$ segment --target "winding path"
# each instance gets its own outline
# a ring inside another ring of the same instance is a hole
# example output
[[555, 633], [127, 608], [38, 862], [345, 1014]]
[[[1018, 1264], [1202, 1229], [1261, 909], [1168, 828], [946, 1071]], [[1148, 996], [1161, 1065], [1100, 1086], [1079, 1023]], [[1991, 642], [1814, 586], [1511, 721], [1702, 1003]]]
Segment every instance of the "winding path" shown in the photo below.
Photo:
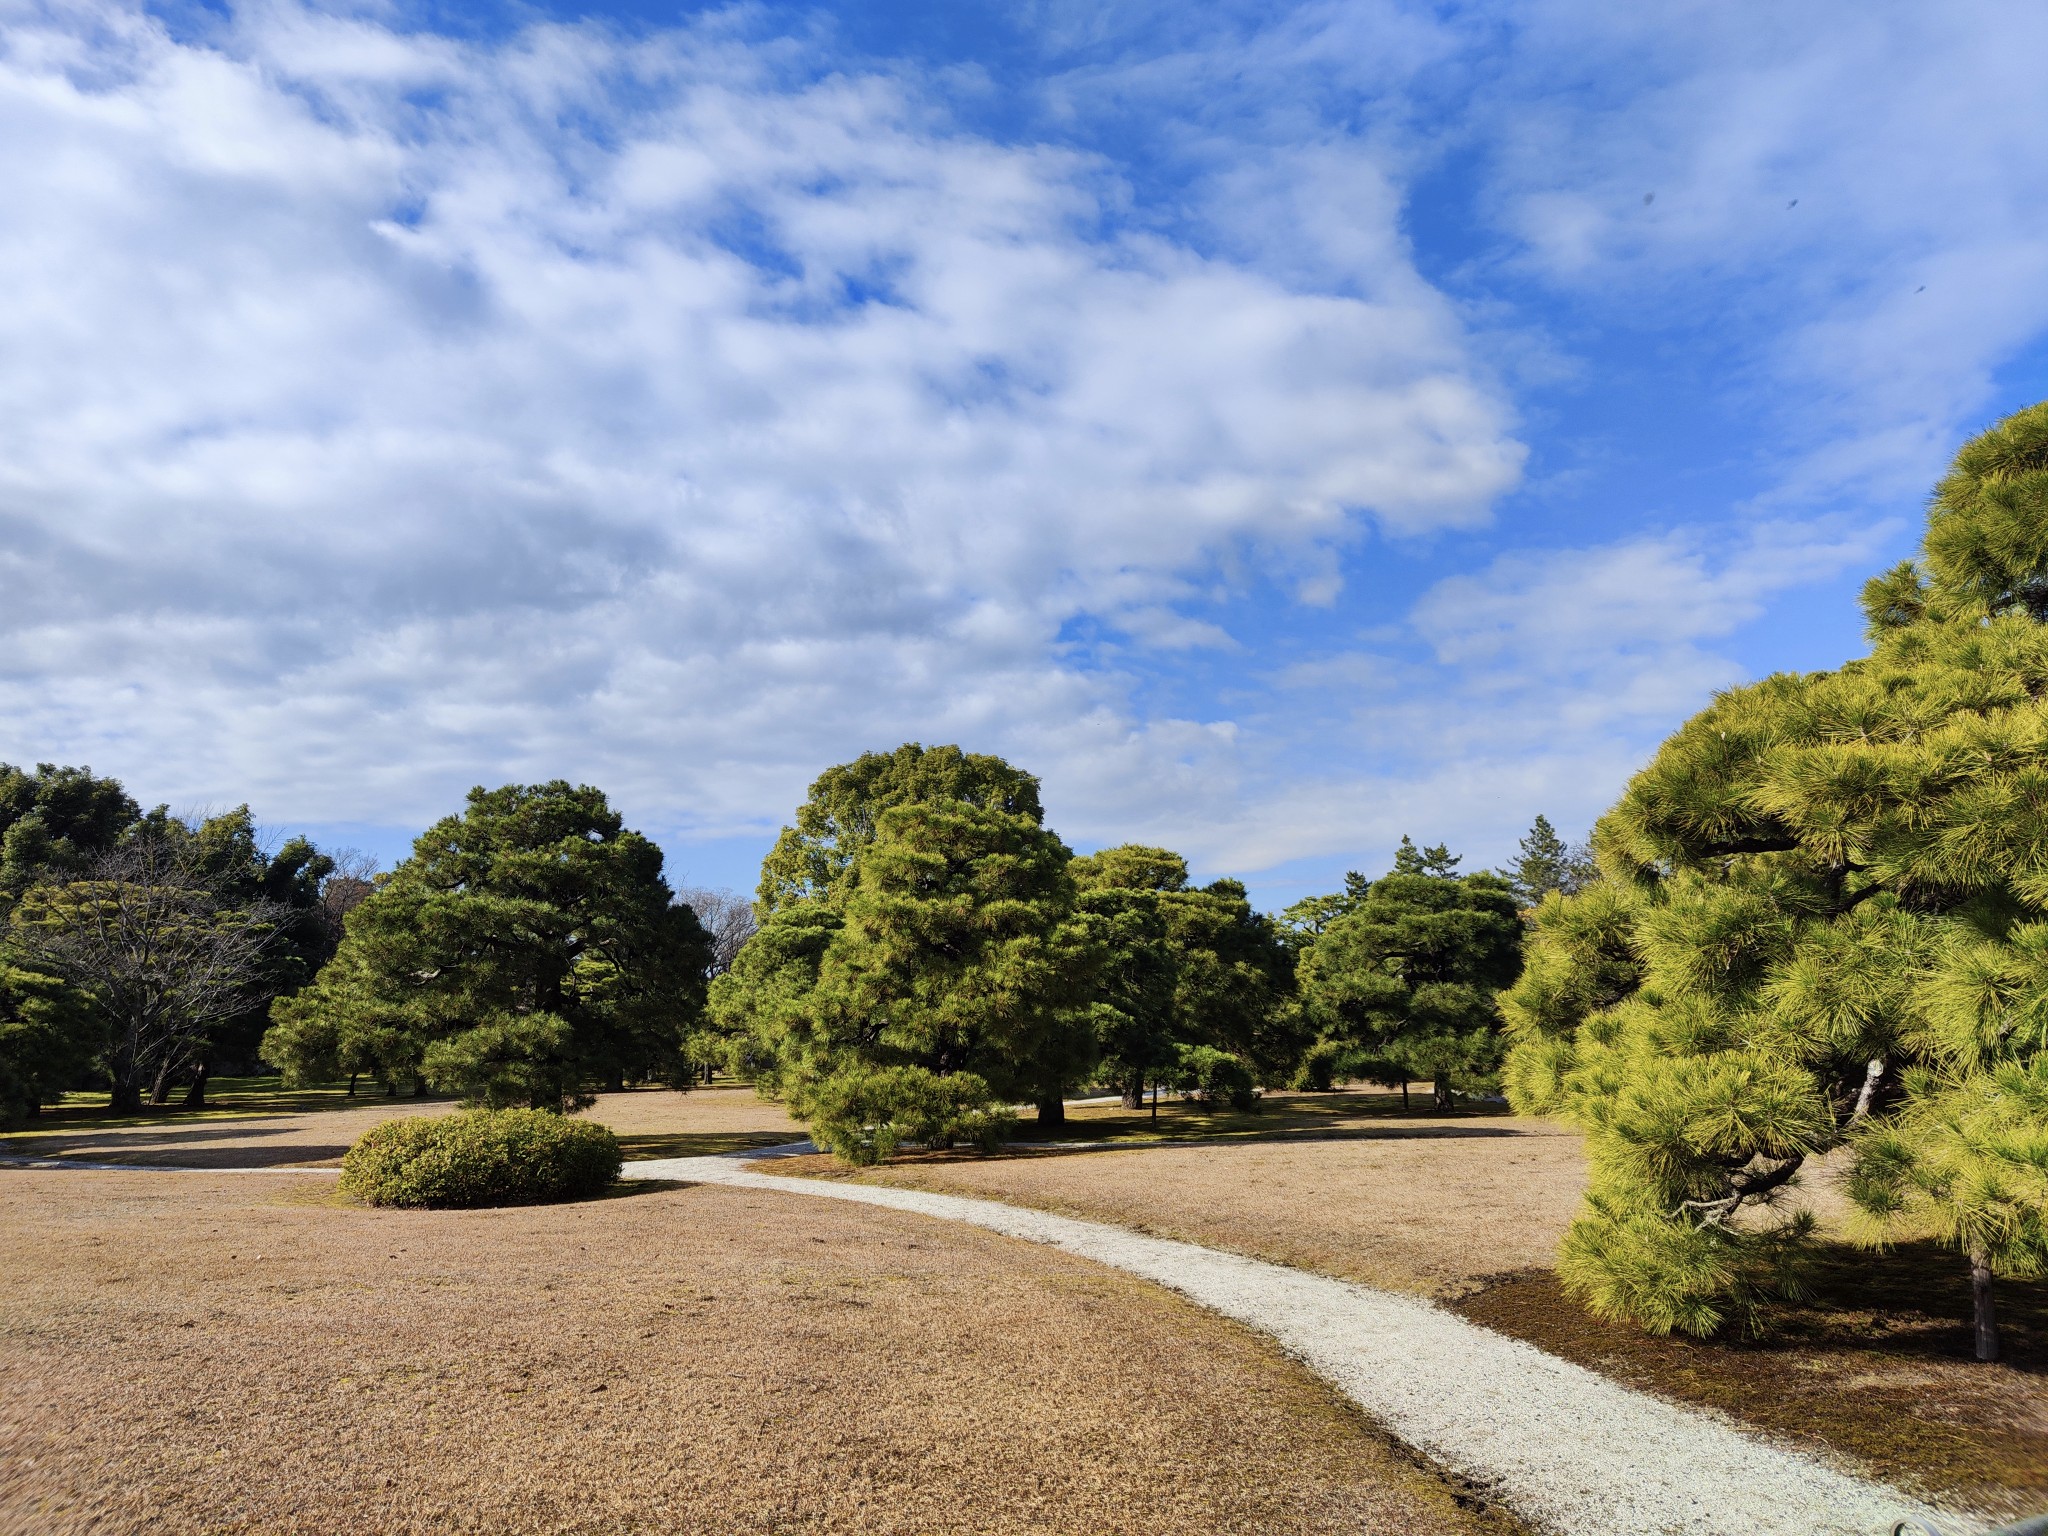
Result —
[[[1426, 1301], [1192, 1244], [978, 1198], [762, 1173], [758, 1164], [812, 1147], [802, 1144], [742, 1153], [629, 1162], [623, 1177], [710, 1183], [877, 1206], [966, 1223], [1066, 1251], [1169, 1287], [1200, 1304], [1264, 1333], [1336, 1386], [1398, 1438], [1498, 1500], [1532, 1525], [1562, 1536], [1878, 1536], [1902, 1519], [1939, 1520], [1945, 1532], [1976, 1528], [1890, 1488], [1856, 1477], [1715, 1418], [1655, 1398], [1464, 1320]], [[192, 1173], [336, 1173], [336, 1168], [170, 1168], [0, 1156], [0, 1166]]]
[[1863, 1536], [1933, 1513], [1906, 1496], [1706, 1416], [1657, 1399], [1464, 1320], [1425, 1301], [1182, 1242], [982, 1199], [761, 1173], [758, 1154], [628, 1163], [625, 1177], [715, 1183], [879, 1206], [970, 1224], [1067, 1251], [1159, 1283], [1269, 1336], [1340, 1389], [1401, 1440], [1483, 1489], [1532, 1524], [1570, 1536]]

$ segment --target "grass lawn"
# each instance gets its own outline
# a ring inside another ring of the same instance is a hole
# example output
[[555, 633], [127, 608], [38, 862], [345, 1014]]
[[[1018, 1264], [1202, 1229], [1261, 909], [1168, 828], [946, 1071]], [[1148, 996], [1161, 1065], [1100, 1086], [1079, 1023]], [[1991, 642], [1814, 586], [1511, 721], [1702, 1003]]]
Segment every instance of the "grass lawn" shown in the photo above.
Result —
[[380, 1211], [339, 1203], [324, 1180], [19, 1170], [0, 1174], [0, 1427], [0, 1532], [69, 1533], [716, 1533], [1299, 1533], [1374, 1532], [1464, 1536], [1516, 1530], [1403, 1453], [1329, 1389], [1262, 1340], [1157, 1288], [1062, 1254], [902, 1214], [712, 1186], [662, 1186], [577, 1205], [459, 1213]]

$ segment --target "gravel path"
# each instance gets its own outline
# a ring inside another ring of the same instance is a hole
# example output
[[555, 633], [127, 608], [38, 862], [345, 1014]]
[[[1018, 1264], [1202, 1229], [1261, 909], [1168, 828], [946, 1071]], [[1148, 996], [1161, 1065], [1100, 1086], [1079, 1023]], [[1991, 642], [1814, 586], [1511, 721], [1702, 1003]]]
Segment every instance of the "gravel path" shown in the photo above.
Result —
[[892, 1208], [976, 1225], [1082, 1256], [1157, 1282], [1273, 1337], [1405, 1442], [1488, 1492], [1532, 1524], [1569, 1536], [1856, 1536], [1889, 1531], [1894, 1521], [1933, 1513], [1895, 1490], [1844, 1474], [1805, 1454], [1778, 1447], [1722, 1421], [1656, 1399], [1463, 1320], [1427, 1302], [1199, 1246], [985, 1200], [874, 1186], [762, 1174], [748, 1157], [702, 1157], [629, 1162], [624, 1176], [725, 1183]]

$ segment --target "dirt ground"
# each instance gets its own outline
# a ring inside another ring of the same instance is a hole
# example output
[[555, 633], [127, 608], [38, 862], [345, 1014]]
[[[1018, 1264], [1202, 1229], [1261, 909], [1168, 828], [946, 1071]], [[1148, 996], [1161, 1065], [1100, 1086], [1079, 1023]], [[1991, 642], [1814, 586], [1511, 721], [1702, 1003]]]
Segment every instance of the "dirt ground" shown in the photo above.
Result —
[[[373, 1125], [400, 1116], [449, 1114], [457, 1108], [453, 1101], [373, 1098], [358, 1102], [329, 1097], [328, 1107], [277, 1116], [250, 1116], [228, 1112], [194, 1115], [168, 1111], [156, 1118], [106, 1125], [100, 1116], [77, 1114], [0, 1139], [0, 1151], [10, 1155], [143, 1165], [195, 1167], [336, 1166], [349, 1145]], [[586, 1116], [613, 1128], [628, 1158], [711, 1154], [802, 1139], [805, 1131], [779, 1107], [741, 1086], [713, 1086], [681, 1094], [657, 1087], [601, 1096]]]
[[[1448, 1298], [1477, 1288], [1488, 1276], [1550, 1264], [1584, 1188], [1580, 1137], [1547, 1123], [1501, 1116], [1440, 1118], [1420, 1114], [1395, 1121], [1380, 1117], [1303, 1139], [1245, 1140], [1062, 1152], [1050, 1149], [994, 1158], [962, 1156], [911, 1158], [859, 1175], [874, 1182], [1000, 1199], [1215, 1246], [1378, 1286]], [[774, 1171], [845, 1176], [828, 1158], [779, 1160]]]
[[242, 1175], [0, 1170], [0, 1531], [12, 1536], [120, 1533], [653, 1532], [779, 1533], [1502, 1532], [1516, 1529], [1415, 1464], [1331, 1391], [1258, 1338], [1159, 1289], [1055, 1252], [896, 1213], [726, 1188], [655, 1185], [589, 1204], [474, 1212], [399, 1213], [340, 1204], [325, 1181]]

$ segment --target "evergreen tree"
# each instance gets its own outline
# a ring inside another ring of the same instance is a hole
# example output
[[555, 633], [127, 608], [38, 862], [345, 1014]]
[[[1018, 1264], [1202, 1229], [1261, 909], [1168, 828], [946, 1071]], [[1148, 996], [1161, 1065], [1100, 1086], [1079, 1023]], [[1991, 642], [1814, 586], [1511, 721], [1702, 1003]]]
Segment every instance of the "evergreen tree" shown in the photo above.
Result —
[[1405, 833], [1394, 857], [1393, 873], [1438, 878], [1453, 878], [1462, 857], [1451, 855], [1446, 845], [1440, 844], [1418, 850], [1410, 837]]
[[1456, 1093], [1491, 1085], [1498, 1065], [1500, 1022], [1497, 993], [1516, 979], [1523, 935], [1514, 897], [1505, 881], [1489, 873], [1460, 878], [1448, 873], [1459, 861], [1440, 847], [1419, 852], [1404, 838], [1405, 862], [1397, 855], [1396, 870], [1351, 900], [1305, 951], [1298, 970], [1300, 994], [1326, 1039], [1342, 1043], [1359, 1060], [1406, 1079], [1431, 1079], [1437, 1108], [1453, 1108]]
[[[851, 1095], [873, 1108], [875, 1087], [896, 1084], [919, 1098], [947, 1099], [964, 1114], [980, 1095], [1035, 1102], [1042, 1124], [1061, 1122], [1064, 1092], [1094, 1068], [1097, 1045], [1096, 995], [1105, 958], [1102, 917], [1079, 909], [1068, 850], [1032, 816], [953, 799], [897, 804], [874, 817], [871, 837], [815, 896], [784, 901], [711, 989], [711, 1013], [741, 1059], [759, 1064], [761, 1086], [786, 1096], [793, 1112], [805, 1118]], [[975, 1095], [956, 1094], [952, 1086], [966, 1076], [977, 1080]]]
[[1990, 1277], [2039, 1267], [2043, 1190], [2027, 1165], [2043, 1145], [2041, 1101], [2032, 1088], [2048, 1035], [2048, 806], [2048, 403], [2010, 417], [1965, 447], [1934, 498], [1921, 564], [1896, 567], [1865, 587], [1872, 653], [1833, 672], [1777, 676], [1723, 694], [1671, 738], [1595, 830], [1603, 879], [1577, 897], [1544, 900], [1528, 970], [1506, 1003], [1515, 1044], [1508, 1066], [1509, 1094], [1523, 1111], [1563, 1114], [1587, 1129], [1593, 1186], [1560, 1264], [1568, 1284], [1602, 1313], [1703, 1334], [1795, 1288], [1809, 1220], [1771, 1218], [1773, 1201], [1812, 1157], [1848, 1141], [1857, 1170], [1849, 1185], [1877, 1232], [1926, 1230], [1965, 1252], [1978, 1285], [1980, 1354], [1995, 1350]]
[[888, 753], [867, 753], [852, 762], [830, 768], [813, 783], [791, 826], [783, 828], [763, 865], [757, 900], [764, 917], [793, 903], [828, 898], [875, 837], [881, 814], [899, 805], [961, 803], [1023, 817], [1035, 824], [1042, 822], [1037, 779], [996, 756], [964, 753], [958, 746], [926, 747], [910, 742]]
[[1227, 879], [1192, 887], [1184, 858], [1167, 850], [1124, 844], [1072, 862], [1084, 910], [1102, 916], [1111, 960], [1104, 995], [1103, 1063], [1128, 1108], [1139, 1105], [1145, 1083], [1167, 1075], [1189, 1049], [1206, 1048], [1235, 1057], [1248, 1075], [1270, 1082], [1283, 1081], [1292, 1073], [1302, 1047], [1297, 1012], [1291, 1007], [1292, 953], [1274, 922], [1253, 910], [1242, 884]]
[[1515, 892], [1525, 905], [1533, 907], [1551, 892], [1565, 889], [1572, 874], [1572, 853], [1544, 815], [1538, 814], [1528, 833], [1519, 843], [1518, 856], [1510, 877]]
[[140, 810], [117, 780], [94, 777], [88, 767], [69, 768], [45, 763], [30, 771], [0, 762], [0, 906], [33, 884], [85, 871], [94, 857], [110, 851], [138, 822]]
[[692, 1074], [685, 1043], [700, 1011], [710, 944], [689, 907], [673, 905], [658, 847], [624, 826], [599, 790], [559, 782], [471, 791], [464, 814], [442, 820], [416, 839], [412, 855], [351, 912], [337, 954], [311, 987], [276, 1004], [262, 1052], [294, 1079], [369, 1071], [395, 1089], [425, 1083], [495, 1108], [517, 1103], [558, 1110], [587, 1106], [591, 1088], [651, 1079], [687, 1088]]

